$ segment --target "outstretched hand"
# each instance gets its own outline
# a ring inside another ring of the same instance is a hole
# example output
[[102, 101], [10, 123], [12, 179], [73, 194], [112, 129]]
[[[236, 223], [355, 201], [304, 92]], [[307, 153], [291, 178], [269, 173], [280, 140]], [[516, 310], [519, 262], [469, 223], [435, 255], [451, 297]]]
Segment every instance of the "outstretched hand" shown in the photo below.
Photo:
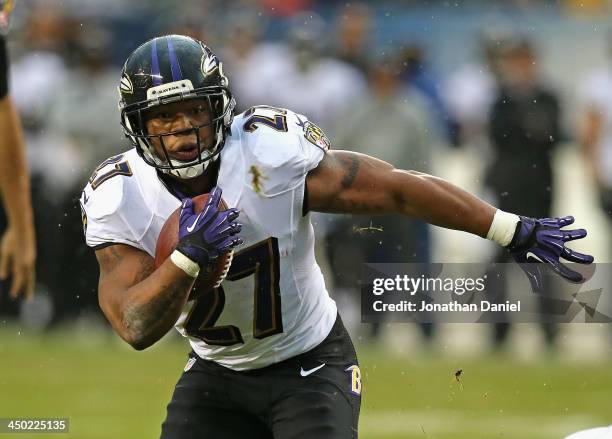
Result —
[[572, 263], [589, 264], [593, 262], [593, 256], [580, 253], [566, 247], [565, 242], [581, 239], [587, 236], [586, 229], [560, 230], [566, 226], [571, 225], [574, 221], [573, 217], [534, 219], [521, 216], [514, 236], [507, 248], [512, 254], [516, 261], [528, 276], [534, 292], [542, 291], [542, 272], [540, 263], [548, 265], [559, 275], [571, 282], [579, 283], [584, 281], [583, 275], [561, 263], [560, 257]]

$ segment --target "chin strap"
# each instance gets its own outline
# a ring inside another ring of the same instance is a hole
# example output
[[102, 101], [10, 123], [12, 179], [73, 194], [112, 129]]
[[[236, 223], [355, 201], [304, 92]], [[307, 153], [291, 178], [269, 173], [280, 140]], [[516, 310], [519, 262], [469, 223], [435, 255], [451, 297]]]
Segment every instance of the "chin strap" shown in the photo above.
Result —
[[197, 163], [191, 166], [183, 168], [175, 169], [166, 169], [161, 171], [182, 179], [190, 179], [195, 178], [203, 174], [210, 165], [216, 162], [219, 158], [220, 154], [217, 154], [215, 157], [202, 163]]

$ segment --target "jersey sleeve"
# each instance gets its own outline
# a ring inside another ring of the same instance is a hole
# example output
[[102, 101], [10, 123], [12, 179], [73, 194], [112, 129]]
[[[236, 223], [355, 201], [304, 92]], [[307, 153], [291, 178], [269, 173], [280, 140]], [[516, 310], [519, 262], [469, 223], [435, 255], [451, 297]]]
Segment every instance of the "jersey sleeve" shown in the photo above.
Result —
[[[139, 215], [139, 195], [134, 193], [134, 185], [126, 184], [126, 179], [131, 177], [127, 175], [102, 180], [108, 171], [107, 167], [103, 166], [98, 168], [94, 174], [99, 176], [91, 179], [83, 190], [80, 200], [86, 244], [94, 249], [113, 244], [126, 244], [142, 250], [146, 251], [142, 243], [142, 229], [146, 226], [142, 223], [148, 220], [146, 215]], [[115, 162], [111, 161], [107, 166], [111, 169]]]
[[246, 145], [247, 164], [251, 189], [260, 195], [270, 197], [292, 190], [303, 183], [308, 172], [317, 167], [330, 147], [330, 143], [326, 135], [314, 122], [310, 121], [304, 116], [288, 110], [280, 109], [267, 110], [269, 107], [257, 107], [252, 114], [245, 113], [245, 117], [241, 122], [243, 131], [242, 135]]

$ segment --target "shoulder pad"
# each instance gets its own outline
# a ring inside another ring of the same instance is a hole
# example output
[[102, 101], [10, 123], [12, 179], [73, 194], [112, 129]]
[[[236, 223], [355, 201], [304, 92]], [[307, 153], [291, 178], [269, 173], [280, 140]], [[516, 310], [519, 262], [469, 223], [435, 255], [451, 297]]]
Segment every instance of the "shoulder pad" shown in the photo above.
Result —
[[252, 189], [260, 195], [273, 196], [292, 189], [301, 184], [310, 170], [317, 166], [324, 154], [325, 150], [329, 148], [329, 141], [322, 131], [305, 117], [286, 109], [264, 106], [258, 106], [250, 109], [236, 118], [236, 129], [240, 131], [241, 143], [250, 185]]
[[111, 242], [129, 243], [139, 248], [138, 236], [149, 220], [146, 214], [145, 204], [130, 165], [123, 153], [105, 160], [93, 173], [81, 195], [80, 201], [83, 212], [83, 219], [87, 244], [93, 246]]

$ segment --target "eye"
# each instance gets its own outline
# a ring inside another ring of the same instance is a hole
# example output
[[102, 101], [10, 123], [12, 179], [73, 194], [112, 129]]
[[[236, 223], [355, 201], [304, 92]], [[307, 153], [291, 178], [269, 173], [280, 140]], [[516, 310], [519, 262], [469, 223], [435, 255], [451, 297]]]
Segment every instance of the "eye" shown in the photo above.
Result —
[[166, 122], [172, 119], [172, 114], [167, 111], [161, 111], [151, 115], [150, 118], [152, 120], [156, 120], [162, 122]]
[[206, 108], [202, 105], [198, 105], [198, 106], [193, 108], [192, 110], [192, 114], [201, 114], [206, 112]]

